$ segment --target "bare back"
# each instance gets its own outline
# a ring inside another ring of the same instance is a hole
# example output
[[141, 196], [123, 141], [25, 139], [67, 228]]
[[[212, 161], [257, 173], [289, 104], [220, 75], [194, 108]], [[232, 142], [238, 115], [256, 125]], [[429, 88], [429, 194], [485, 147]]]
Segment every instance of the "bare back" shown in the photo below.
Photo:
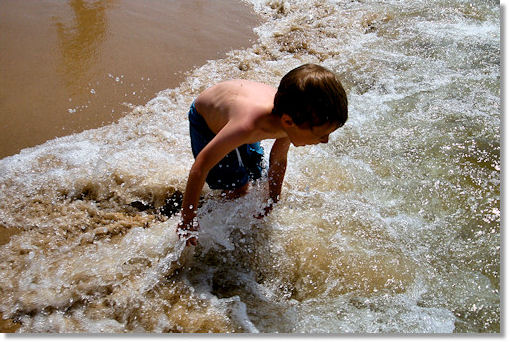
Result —
[[277, 138], [281, 133], [278, 125], [274, 125], [275, 118], [271, 115], [273, 107], [273, 103], [276, 90], [274, 87], [265, 84], [247, 80], [232, 80], [219, 83], [207, 89], [199, 95], [195, 101], [195, 105], [198, 112], [202, 115], [211, 131], [216, 134], [229, 122], [238, 124], [247, 125], [254, 128], [253, 140], [260, 140], [270, 138]]

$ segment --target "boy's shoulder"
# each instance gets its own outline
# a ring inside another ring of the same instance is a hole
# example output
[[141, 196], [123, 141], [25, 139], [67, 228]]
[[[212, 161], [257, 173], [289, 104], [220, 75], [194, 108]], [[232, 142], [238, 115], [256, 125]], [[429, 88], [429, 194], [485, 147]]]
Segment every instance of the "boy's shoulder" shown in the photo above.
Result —
[[266, 114], [271, 111], [274, 103], [274, 98], [277, 90], [270, 85], [260, 82], [250, 80], [236, 79], [219, 83], [203, 92], [200, 97], [203, 102], [210, 104], [210, 107], [219, 108], [225, 113], [230, 116], [236, 117], [256, 116], [262, 114]]
[[257, 136], [264, 135], [261, 131], [266, 131], [268, 126], [267, 122], [268, 118], [272, 112], [276, 90], [275, 88], [267, 84], [250, 80], [237, 79], [221, 82], [207, 89], [200, 94], [195, 101], [196, 108], [206, 121], [210, 129], [216, 134], [229, 122], [233, 123], [240, 129], [242, 128], [253, 133]]
[[227, 91], [230, 90], [238, 99], [259, 102], [263, 101], [265, 99], [272, 101], [277, 90], [276, 88], [268, 84], [252, 80], [236, 79], [237, 80], [226, 81], [219, 84], [224, 87]]

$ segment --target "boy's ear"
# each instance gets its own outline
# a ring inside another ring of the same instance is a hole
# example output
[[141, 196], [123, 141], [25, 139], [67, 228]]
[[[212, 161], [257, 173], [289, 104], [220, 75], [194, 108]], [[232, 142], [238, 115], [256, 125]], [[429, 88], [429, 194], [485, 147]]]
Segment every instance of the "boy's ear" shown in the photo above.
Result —
[[290, 127], [295, 126], [295, 124], [292, 118], [287, 114], [282, 114], [281, 118], [282, 124], [286, 127]]

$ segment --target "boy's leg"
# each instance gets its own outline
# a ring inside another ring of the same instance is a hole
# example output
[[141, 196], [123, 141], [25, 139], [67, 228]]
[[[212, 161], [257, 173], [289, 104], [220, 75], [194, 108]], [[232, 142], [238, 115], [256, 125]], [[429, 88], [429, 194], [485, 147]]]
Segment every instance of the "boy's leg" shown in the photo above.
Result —
[[226, 197], [224, 198], [230, 200], [236, 199], [243, 196], [248, 192], [249, 184], [250, 183], [246, 183], [246, 184], [238, 188], [229, 190], [223, 190], [222, 192], [222, 196]]
[[[264, 167], [262, 162], [263, 160], [264, 151], [258, 142], [253, 144], [240, 146], [236, 151], [237, 161], [239, 162], [238, 167], [235, 167], [237, 173], [236, 176], [232, 175], [233, 179], [237, 179], [241, 181], [239, 184], [244, 184], [234, 188], [222, 190], [222, 195], [227, 199], [235, 199], [243, 196], [248, 192], [249, 186], [249, 180], [256, 180], [262, 176], [262, 171]], [[235, 160], [234, 162], [231, 164], [235, 164]]]

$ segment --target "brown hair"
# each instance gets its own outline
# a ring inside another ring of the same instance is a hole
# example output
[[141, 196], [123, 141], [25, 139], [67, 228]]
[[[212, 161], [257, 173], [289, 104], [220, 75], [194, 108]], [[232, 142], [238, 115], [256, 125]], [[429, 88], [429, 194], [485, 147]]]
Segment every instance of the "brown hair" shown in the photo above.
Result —
[[296, 125], [306, 125], [310, 127], [322, 125], [326, 123], [337, 123], [340, 127], [346, 122], [348, 115], [347, 97], [341, 83], [336, 77], [334, 73], [323, 67], [315, 64], [306, 64], [289, 71], [282, 79], [275, 96], [273, 112], [279, 116], [286, 114], [290, 116]]

